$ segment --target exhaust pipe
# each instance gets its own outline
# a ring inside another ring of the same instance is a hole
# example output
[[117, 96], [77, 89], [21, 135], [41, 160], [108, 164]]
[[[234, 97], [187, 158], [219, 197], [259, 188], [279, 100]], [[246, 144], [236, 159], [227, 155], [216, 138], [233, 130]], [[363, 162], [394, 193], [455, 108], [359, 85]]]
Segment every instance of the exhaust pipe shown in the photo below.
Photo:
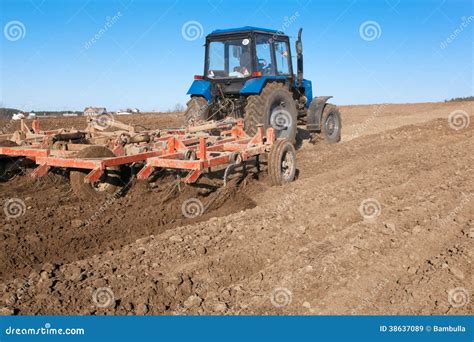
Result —
[[303, 75], [303, 51], [301, 37], [302, 32], [302, 28], [300, 28], [298, 34], [298, 38], [296, 42], [297, 63], [297, 85], [298, 87], [302, 87]]

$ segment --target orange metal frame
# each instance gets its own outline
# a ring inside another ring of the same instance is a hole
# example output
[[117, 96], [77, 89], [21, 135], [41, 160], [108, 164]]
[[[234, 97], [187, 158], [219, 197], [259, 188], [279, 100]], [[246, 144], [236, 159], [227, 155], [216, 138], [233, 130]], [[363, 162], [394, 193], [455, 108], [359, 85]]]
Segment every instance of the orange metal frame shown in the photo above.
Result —
[[[102, 158], [80, 158], [74, 157], [74, 152], [57, 150], [36, 146], [0, 147], [0, 154], [12, 157], [24, 157], [32, 160], [38, 165], [32, 172], [32, 177], [40, 177], [47, 173], [51, 167], [58, 167], [72, 169], [82, 169], [91, 170], [85, 178], [85, 182], [94, 182], [98, 181], [107, 167], [117, 166], [139, 162], [145, 162], [144, 166], [137, 175], [138, 179], [147, 179], [155, 168], [186, 170], [190, 171], [184, 182], [191, 183], [196, 182], [200, 175], [211, 170], [211, 168], [233, 164], [237, 156], [241, 162], [268, 151], [276, 139], [273, 128], [268, 128], [264, 135], [263, 128], [259, 127], [257, 133], [254, 137], [248, 137], [243, 129], [243, 124], [240, 120], [228, 130], [223, 131], [220, 136], [210, 136], [203, 132], [188, 133], [184, 130], [170, 130], [160, 137], [153, 141], [150, 147], [150, 151], [130, 155]], [[39, 131], [39, 127], [35, 126], [35, 131]]]
[[[184, 181], [188, 183], [196, 182], [201, 174], [214, 167], [228, 165], [233, 163], [233, 159], [237, 153], [241, 161], [245, 161], [252, 157], [259, 155], [267, 151], [273, 143], [275, 139], [274, 130], [271, 128], [267, 129], [267, 133], [264, 138], [262, 127], [259, 127], [257, 133], [253, 138], [249, 138], [243, 131], [242, 127], [237, 126], [230, 131], [231, 137], [223, 139], [209, 146], [208, 145], [205, 137], [200, 137], [198, 144], [187, 146], [174, 137], [170, 138], [167, 145], [168, 152], [159, 156], [148, 158], [145, 165], [137, 175], [137, 179], [147, 179], [155, 168], [176, 169], [189, 170], [190, 172]], [[197, 160], [185, 159], [186, 153], [189, 149], [196, 151]]]

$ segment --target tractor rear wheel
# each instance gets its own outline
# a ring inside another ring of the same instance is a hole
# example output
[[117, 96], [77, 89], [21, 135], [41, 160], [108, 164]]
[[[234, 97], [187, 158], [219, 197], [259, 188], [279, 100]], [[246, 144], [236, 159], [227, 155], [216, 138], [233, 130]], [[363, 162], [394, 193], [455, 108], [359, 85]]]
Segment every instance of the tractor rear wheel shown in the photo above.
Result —
[[199, 121], [204, 121], [208, 119], [208, 102], [205, 98], [201, 97], [192, 97], [187, 103], [187, 108], [184, 114], [184, 124], [186, 127], [194, 124]]
[[276, 141], [273, 145], [268, 156], [268, 172], [272, 185], [282, 185], [293, 181], [296, 175], [296, 153], [293, 144], [285, 139], [281, 139]]
[[[93, 200], [91, 201], [105, 200], [106, 198], [116, 194], [125, 185], [121, 177], [121, 169], [118, 167], [111, 167], [106, 169], [98, 182], [92, 183], [85, 183], [84, 180], [90, 170], [76, 170], [70, 172], [70, 181], [72, 189], [76, 196], [84, 200]], [[114, 153], [105, 147], [103, 146], [90, 146], [83, 149], [76, 154], [76, 158], [92, 158], [115, 157]]]
[[277, 138], [286, 139], [292, 143], [295, 142], [297, 127], [297, 111], [295, 103], [291, 93], [284, 84], [276, 82], [272, 82], [267, 84], [259, 95], [252, 95], [248, 96], [245, 108], [244, 120], [245, 124], [244, 127], [247, 134], [254, 136], [257, 132], [257, 126], [261, 124], [265, 132], [269, 127], [273, 127]]
[[336, 105], [330, 104], [326, 104], [323, 111], [322, 115], [321, 126], [321, 131], [325, 140], [329, 144], [333, 144], [339, 142], [341, 139], [341, 130], [342, 126], [341, 119], [341, 115]]

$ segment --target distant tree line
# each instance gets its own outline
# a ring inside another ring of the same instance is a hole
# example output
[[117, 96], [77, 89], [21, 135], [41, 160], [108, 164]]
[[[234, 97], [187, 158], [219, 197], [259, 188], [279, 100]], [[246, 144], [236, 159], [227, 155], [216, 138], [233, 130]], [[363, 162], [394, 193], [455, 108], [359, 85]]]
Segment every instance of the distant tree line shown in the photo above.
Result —
[[462, 97], [452, 98], [448, 100], [445, 100], [445, 102], [452, 102], [469, 101], [474, 101], [474, 96], [470, 96], [466, 97]]
[[167, 113], [168, 112], [171, 113], [175, 113], [184, 112], [186, 109], [186, 107], [180, 103], [177, 103], [172, 109], [168, 109]]

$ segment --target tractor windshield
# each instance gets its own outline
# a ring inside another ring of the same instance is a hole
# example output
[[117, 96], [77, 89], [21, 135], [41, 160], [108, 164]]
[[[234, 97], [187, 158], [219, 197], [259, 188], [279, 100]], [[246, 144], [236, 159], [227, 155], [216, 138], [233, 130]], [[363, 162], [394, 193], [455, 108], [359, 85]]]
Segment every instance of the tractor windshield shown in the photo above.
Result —
[[208, 57], [206, 74], [208, 78], [240, 78], [249, 77], [251, 74], [251, 68], [250, 39], [246, 38], [239, 39], [234, 39], [218, 41], [210, 41], [208, 48]]

